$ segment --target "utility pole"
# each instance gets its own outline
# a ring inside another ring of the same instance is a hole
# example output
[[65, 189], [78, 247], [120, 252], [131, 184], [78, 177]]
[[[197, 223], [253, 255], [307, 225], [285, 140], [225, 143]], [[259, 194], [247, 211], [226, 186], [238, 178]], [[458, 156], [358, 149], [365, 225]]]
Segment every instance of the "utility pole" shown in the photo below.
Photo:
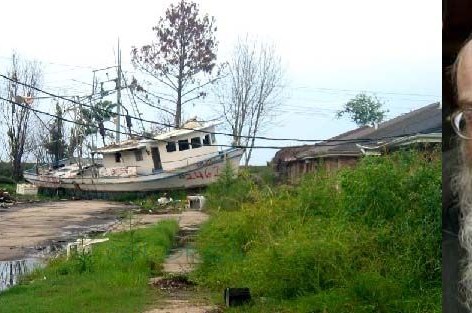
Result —
[[116, 111], [117, 115], [116, 134], [116, 143], [120, 143], [120, 134], [121, 108], [121, 74], [122, 76], [121, 69], [121, 54], [119, 42], [119, 38], [118, 41], [118, 48], [117, 59], [118, 57], [117, 76], [116, 86], [117, 90], [117, 107]]
[[[82, 126], [79, 129], [79, 134], [78, 136], [80, 144], [78, 147], [78, 160], [79, 170], [82, 170], [82, 165], [83, 149], [82, 144], [83, 146], [83, 139], [85, 136], [85, 130], [84, 126], [80, 125]], [[79, 105], [78, 115], [78, 119], [82, 125], [84, 122], [81, 98], [79, 96], [76, 96], [76, 101]]]

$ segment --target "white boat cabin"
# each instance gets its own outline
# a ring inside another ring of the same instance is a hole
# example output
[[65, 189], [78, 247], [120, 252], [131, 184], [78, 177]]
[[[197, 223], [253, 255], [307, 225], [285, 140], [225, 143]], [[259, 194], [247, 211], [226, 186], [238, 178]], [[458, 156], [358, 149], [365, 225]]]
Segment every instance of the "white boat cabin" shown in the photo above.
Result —
[[216, 124], [206, 125], [196, 121], [189, 121], [183, 125], [181, 129], [177, 129], [166, 133], [160, 134], [151, 139], [144, 139], [140, 140], [132, 139], [116, 144], [110, 145], [96, 150], [96, 152], [103, 155], [103, 166], [100, 170], [100, 176], [128, 176], [147, 175], [163, 171], [170, 171], [190, 165], [202, 161], [218, 154], [218, 147], [214, 145], [216, 142], [214, 134]]

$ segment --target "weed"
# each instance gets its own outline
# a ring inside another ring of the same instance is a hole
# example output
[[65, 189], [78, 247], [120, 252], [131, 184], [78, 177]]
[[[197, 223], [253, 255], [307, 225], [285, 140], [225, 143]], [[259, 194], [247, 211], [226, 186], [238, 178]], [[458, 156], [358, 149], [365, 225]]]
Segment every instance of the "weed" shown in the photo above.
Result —
[[[389, 156], [364, 158], [355, 168], [347, 168], [335, 173], [319, 172], [305, 177], [297, 187], [270, 186], [254, 182], [251, 176], [244, 172], [235, 179], [229, 172], [207, 190], [208, 203], [213, 216], [202, 228], [197, 241], [197, 247], [203, 262], [190, 278], [216, 291], [229, 287], [249, 287], [256, 300], [253, 306], [229, 310], [237, 312], [347, 312], [361, 313], [374, 312], [440, 312], [441, 272], [440, 241], [441, 169], [440, 150], [429, 154], [412, 151], [402, 151]], [[261, 297], [271, 301], [257, 301]]]
[[178, 228], [176, 221], [163, 221], [150, 228], [135, 230], [133, 237], [133, 252], [129, 252], [130, 244], [129, 232], [117, 233], [109, 235], [110, 240], [93, 246], [93, 253], [83, 255], [79, 254], [70, 260], [62, 258], [52, 260], [46, 268], [34, 272], [24, 284], [13, 287], [1, 294], [1, 308], [7, 312], [45, 312], [129, 312], [144, 311], [145, 306], [149, 299], [151, 292], [147, 285], [149, 277], [160, 273], [160, 266], [172, 245], [173, 238]]

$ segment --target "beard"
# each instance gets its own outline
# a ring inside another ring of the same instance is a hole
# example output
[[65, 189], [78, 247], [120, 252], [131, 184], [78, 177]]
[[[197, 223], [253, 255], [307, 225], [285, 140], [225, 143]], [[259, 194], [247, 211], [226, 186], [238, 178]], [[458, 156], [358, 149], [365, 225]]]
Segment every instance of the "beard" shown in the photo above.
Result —
[[471, 157], [468, 153], [466, 147], [467, 143], [463, 140], [460, 144], [459, 170], [453, 180], [453, 188], [456, 192], [459, 200], [460, 210], [461, 213], [459, 217], [460, 228], [458, 236], [461, 247], [464, 249], [464, 256], [461, 261], [461, 272], [459, 285], [459, 289], [463, 302], [470, 311], [472, 308], [472, 164]]

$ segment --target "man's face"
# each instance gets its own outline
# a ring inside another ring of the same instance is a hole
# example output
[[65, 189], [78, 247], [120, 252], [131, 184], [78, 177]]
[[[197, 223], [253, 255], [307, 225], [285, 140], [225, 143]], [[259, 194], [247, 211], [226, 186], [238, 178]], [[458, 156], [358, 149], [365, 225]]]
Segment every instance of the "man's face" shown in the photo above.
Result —
[[[462, 246], [466, 252], [466, 256], [463, 262], [463, 267], [461, 277], [461, 290], [465, 301], [469, 308], [472, 308], [472, 140], [460, 139], [461, 164], [462, 163], [460, 171], [455, 179], [455, 184], [459, 197], [461, 212], [461, 227], [459, 237]], [[467, 138], [472, 138], [472, 42], [470, 42], [462, 49], [457, 65], [457, 93], [460, 109], [464, 111], [464, 115], [466, 128], [465, 130]]]
[[[462, 110], [465, 110], [464, 117], [467, 125], [466, 129], [468, 137], [472, 138], [472, 40], [462, 50], [457, 66], [457, 93], [459, 105]], [[470, 166], [472, 166], [472, 140], [468, 140], [464, 142], [464, 161]]]

